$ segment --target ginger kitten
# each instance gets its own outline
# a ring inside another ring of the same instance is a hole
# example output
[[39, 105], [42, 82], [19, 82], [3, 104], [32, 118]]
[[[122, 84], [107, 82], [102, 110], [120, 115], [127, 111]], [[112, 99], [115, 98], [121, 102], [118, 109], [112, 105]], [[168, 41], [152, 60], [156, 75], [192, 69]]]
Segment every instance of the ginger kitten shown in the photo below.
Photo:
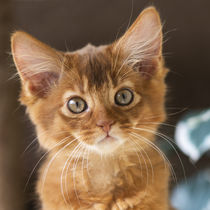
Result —
[[155, 144], [155, 132], [159, 124], [165, 120], [164, 101], [166, 87], [164, 81], [167, 70], [164, 66], [164, 61], [162, 55], [162, 27], [158, 13], [152, 6], [143, 11], [132, 25], [120, 39], [109, 45], [96, 47], [90, 44], [79, 50], [72, 52], [60, 52], [42, 43], [24, 32], [18, 31], [12, 35], [12, 53], [22, 84], [20, 100], [27, 108], [27, 112], [35, 126], [40, 145], [46, 150], [46, 159], [39, 172], [39, 178], [36, 189], [41, 201], [41, 210], [94, 210], [126, 210], [130, 209], [147, 210], [169, 210], [168, 188], [169, 171], [164, 156]]

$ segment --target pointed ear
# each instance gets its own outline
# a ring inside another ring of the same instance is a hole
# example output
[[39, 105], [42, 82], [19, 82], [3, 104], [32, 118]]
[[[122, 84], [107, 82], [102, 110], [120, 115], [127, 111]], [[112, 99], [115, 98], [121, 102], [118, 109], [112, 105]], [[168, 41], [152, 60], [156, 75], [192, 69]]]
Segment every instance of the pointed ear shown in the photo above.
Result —
[[26, 91], [26, 95], [32, 95], [40, 97], [44, 97], [48, 92], [53, 84], [57, 83], [60, 76], [62, 60], [62, 53], [57, 51], [46, 45], [37, 40], [28, 34], [24, 32], [18, 31], [12, 35], [11, 40], [11, 45], [13, 58], [19, 75], [21, 79], [22, 85], [23, 90]]
[[136, 70], [140, 71], [143, 75], [147, 76], [151, 76], [155, 69], [156, 61], [161, 58], [162, 54], [162, 27], [159, 15], [154, 7], [149, 7], [142, 12], [131, 26], [123, 36], [119, 39], [115, 45], [115, 50], [120, 50], [123, 56], [124, 62], [132, 67]]

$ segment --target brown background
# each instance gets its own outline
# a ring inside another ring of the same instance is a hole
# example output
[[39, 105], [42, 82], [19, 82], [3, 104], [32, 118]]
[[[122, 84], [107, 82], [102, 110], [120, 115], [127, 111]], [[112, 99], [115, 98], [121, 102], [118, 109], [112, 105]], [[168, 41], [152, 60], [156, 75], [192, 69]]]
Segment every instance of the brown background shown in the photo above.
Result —
[[[11, 67], [12, 61], [7, 52], [9, 52], [9, 35], [15, 30], [23, 30], [33, 35], [42, 41], [47, 43], [60, 50], [74, 50], [81, 47], [90, 42], [96, 45], [109, 43], [125, 31], [129, 23], [129, 19], [131, 16], [131, 23], [135, 19], [143, 8], [150, 5], [155, 5], [160, 12], [164, 26], [165, 39], [164, 50], [167, 66], [172, 70], [167, 78], [168, 87], [168, 92], [167, 109], [169, 113], [180, 112], [169, 119], [170, 123], [175, 124], [178, 119], [187, 110], [205, 108], [210, 107], [210, 0], [157, 0], [152, 1], [140, 0], [27, 0], [0, 0], [0, 86], [1, 88], [0, 109], [0, 196], [2, 203], [0, 199], [0, 209], [5, 210], [24, 209], [22, 199], [30, 200], [34, 197], [31, 191], [34, 181], [30, 182], [27, 193], [22, 194], [22, 189], [24, 185], [19, 184], [22, 180], [24, 184], [35, 162], [34, 158], [36, 147], [32, 146], [30, 150], [24, 155], [24, 158], [20, 158], [20, 154], [26, 146], [33, 138], [31, 126], [24, 113], [24, 109], [18, 106], [17, 99], [19, 86], [18, 79], [8, 80], [15, 72], [14, 67]], [[8, 200], [14, 200], [8, 204]]]
[[16, 0], [12, 5], [14, 20], [14, 24], [11, 28], [11, 31], [18, 29], [24, 30], [32, 34], [43, 41], [61, 50], [66, 50], [66, 48], [71, 50], [79, 48], [90, 42], [97, 45], [108, 43], [114, 40], [118, 33], [121, 34], [125, 31], [131, 15], [131, 22], [135, 19], [142, 9], [150, 5], [155, 5], [160, 12], [164, 24], [165, 40], [169, 40], [165, 44], [164, 49], [167, 63], [172, 71], [168, 78], [170, 90], [174, 91], [170, 95], [173, 99], [173, 106], [194, 108], [207, 107], [210, 105], [210, 99], [209, 95], [210, 85], [210, 4], [209, 0], [175, 0], [158, 0], [154, 1], [134, 0], [117, 0], [38, 0]]

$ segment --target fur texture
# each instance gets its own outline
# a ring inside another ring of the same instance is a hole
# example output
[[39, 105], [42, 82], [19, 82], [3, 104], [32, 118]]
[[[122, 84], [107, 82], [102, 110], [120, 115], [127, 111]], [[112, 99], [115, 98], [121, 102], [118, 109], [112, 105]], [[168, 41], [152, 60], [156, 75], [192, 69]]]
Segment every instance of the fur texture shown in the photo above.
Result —
[[[12, 37], [12, 51], [15, 63], [22, 82], [21, 102], [27, 107], [27, 112], [35, 126], [40, 144], [46, 151], [46, 160], [40, 169], [37, 190], [42, 206], [42, 210], [68, 210], [72, 209], [121, 210], [133, 209], [144, 210], [169, 210], [168, 195], [168, 186], [169, 172], [167, 162], [163, 154], [154, 143], [156, 130], [159, 124], [165, 120], [164, 102], [165, 92], [165, 85], [164, 80], [167, 70], [164, 66], [162, 54], [162, 28], [158, 12], [152, 7], [144, 10], [125, 34], [117, 41], [109, 45], [97, 47], [89, 45], [80, 50], [73, 52], [59, 52], [40, 42], [24, 32], [15, 32]], [[70, 111], [68, 105], [70, 100], [79, 97], [88, 105], [83, 112], [76, 114]], [[121, 106], [116, 103], [116, 94], [125, 89], [133, 93], [131, 104]]]

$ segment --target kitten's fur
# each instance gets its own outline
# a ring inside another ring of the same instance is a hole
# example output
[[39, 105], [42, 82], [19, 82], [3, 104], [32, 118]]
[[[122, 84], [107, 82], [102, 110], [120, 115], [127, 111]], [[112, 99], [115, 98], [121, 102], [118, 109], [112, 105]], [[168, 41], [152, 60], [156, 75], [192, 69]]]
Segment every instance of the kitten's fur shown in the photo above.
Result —
[[[154, 144], [154, 134], [160, 123], [165, 120], [164, 102], [165, 90], [164, 80], [167, 70], [164, 66], [162, 54], [162, 28], [158, 12], [152, 7], [144, 10], [125, 34], [117, 41], [110, 45], [97, 47], [89, 45], [75, 52], [59, 52], [40, 42], [24, 32], [15, 32], [12, 37], [12, 51], [15, 63], [22, 82], [21, 103], [26, 105], [28, 114], [35, 125], [40, 145], [47, 150], [47, 158], [41, 168], [37, 185], [37, 192], [41, 200], [42, 210], [68, 210], [72, 209], [121, 210], [131, 209], [152, 210], [169, 210], [168, 197], [168, 182], [169, 172], [163, 156]], [[114, 100], [116, 92], [123, 88], [128, 88], [133, 91], [134, 97], [132, 103], [127, 106], [118, 106]], [[68, 110], [67, 103], [72, 96], [78, 96], [84, 99], [88, 105], [87, 110], [79, 114], [75, 114]], [[105, 128], [108, 129], [110, 138], [106, 138]]]

